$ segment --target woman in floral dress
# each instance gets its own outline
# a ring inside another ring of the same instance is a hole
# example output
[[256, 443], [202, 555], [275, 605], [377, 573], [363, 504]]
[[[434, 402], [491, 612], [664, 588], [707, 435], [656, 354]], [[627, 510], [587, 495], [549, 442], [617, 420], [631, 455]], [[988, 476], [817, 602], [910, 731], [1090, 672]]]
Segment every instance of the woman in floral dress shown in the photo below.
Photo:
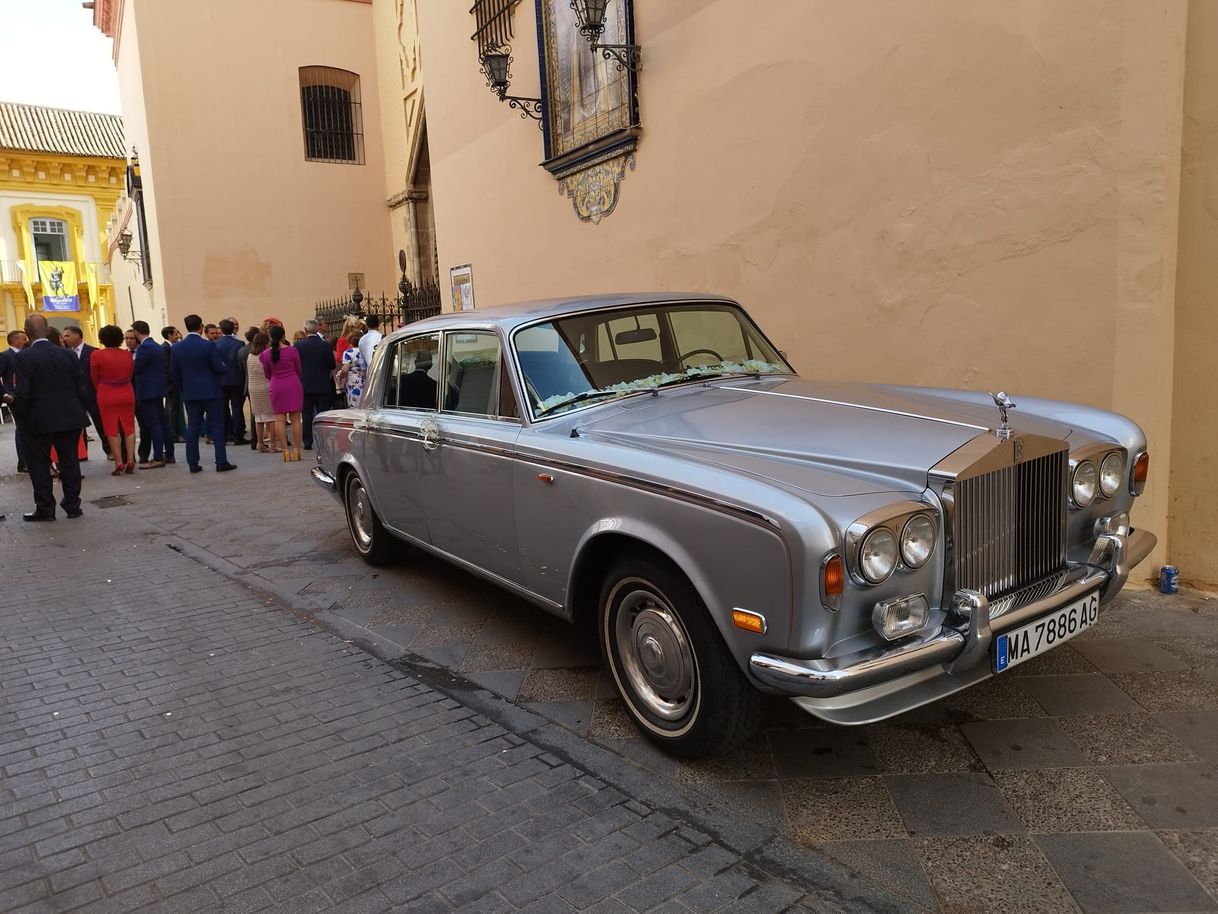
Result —
[[362, 395], [367, 367], [358, 346], [359, 339], [362, 333], [356, 328], [346, 338], [349, 344], [342, 354], [342, 366], [339, 373], [345, 384], [347, 403], [347, 407], [354, 408], [359, 406]]

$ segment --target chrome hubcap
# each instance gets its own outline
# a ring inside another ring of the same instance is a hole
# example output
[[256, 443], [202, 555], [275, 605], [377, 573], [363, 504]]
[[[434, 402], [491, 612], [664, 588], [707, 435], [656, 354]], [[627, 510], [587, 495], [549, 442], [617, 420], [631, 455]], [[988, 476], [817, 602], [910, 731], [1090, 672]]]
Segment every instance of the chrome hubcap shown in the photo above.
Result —
[[685, 629], [675, 612], [650, 591], [637, 590], [631, 592], [622, 600], [616, 621], [615, 638], [624, 673], [634, 691], [649, 712], [666, 721], [677, 721], [687, 713], [695, 697], [696, 665]]
[[352, 534], [358, 548], [363, 552], [370, 548], [372, 541], [372, 510], [365, 490], [361, 484], [353, 483], [349, 499], [349, 517]]

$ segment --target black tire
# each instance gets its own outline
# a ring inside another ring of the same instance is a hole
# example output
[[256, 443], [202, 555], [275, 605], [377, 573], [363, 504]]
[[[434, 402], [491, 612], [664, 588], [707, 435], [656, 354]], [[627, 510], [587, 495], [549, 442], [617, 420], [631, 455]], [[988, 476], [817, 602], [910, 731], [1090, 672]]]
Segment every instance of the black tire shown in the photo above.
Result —
[[397, 557], [397, 544], [393, 536], [384, 527], [372, 506], [370, 498], [358, 474], [351, 472], [344, 481], [344, 496], [343, 500], [349, 533], [357, 551], [367, 564], [378, 567], [390, 564]]
[[762, 713], [762, 696], [744, 676], [692, 585], [673, 565], [657, 556], [637, 555], [621, 558], [609, 571], [600, 594], [598, 627], [603, 655], [630, 716], [646, 738], [670, 754], [691, 760], [723, 754], [740, 745], [755, 731]]

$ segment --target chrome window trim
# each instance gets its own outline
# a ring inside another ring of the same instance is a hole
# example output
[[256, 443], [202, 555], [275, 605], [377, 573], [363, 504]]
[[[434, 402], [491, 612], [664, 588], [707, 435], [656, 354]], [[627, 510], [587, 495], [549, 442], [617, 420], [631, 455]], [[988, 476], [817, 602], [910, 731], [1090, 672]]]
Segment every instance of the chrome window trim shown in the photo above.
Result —
[[[443, 341], [442, 331], [437, 330], [384, 338], [376, 348], [373, 364], [377, 370], [373, 372], [373, 367], [369, 365], [369, 372], [375, 386], [365, 393], [375, 391], [377, 400], [383, 400], [385, 385], [384, 371], [382, 367], [389, 357], [382, 354], [391, 347], [396, 348], [404, 345], [415, 339], [433, 336], [438, 338], [437, 357], [441, 359], [443, 352], [441, 348]], [[435, 413], [439, 411], [440, 392], [443, 388], [437, 381], [437, 407], [433, 409], [421, 407], [409, 407], [396, 404], [391, 406], [383, 403], [369, 407], [359, 407], [368, 415], [377, 410], [399, 410], [423, 413]], [[439, 369], [443, 372], [443, 364]]]
[[520, 417], [506, 417], [481, 413], [461, 412], [444, 408], [442, 392], [447, 390], [448, 346], [448, 337], [453, 334], [470, 333], [486, 333], [494, 336], [499, 347], [499, 358], [495, 371], [500, 372], [505, 360], [506, 348], [502, 337], [496, 328], [486, 328], [463, 327], [445, 329], [440, 332], [443, 337], [441, 355], [444, 362], [442, 373], [444, 377], [444, 387], [438, 386], [439, 407], [436, 411], [440, 416], [465, 419], [482, 419], [503, 422], [523, 426]]

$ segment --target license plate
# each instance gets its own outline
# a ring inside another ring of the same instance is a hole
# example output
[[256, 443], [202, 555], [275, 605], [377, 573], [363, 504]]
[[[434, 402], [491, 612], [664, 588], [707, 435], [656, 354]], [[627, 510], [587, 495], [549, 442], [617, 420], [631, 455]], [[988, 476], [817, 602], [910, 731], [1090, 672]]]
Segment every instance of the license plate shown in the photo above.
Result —
[[998, 636], [995, 641], [993, 653], [993, 670], [997, 673], [1019, 664], [1053, 648], [1094, 624], [1098, 620], [1099, 606], [1099, 591], [1094, 591], [1079, 600], [1023, 626]]

